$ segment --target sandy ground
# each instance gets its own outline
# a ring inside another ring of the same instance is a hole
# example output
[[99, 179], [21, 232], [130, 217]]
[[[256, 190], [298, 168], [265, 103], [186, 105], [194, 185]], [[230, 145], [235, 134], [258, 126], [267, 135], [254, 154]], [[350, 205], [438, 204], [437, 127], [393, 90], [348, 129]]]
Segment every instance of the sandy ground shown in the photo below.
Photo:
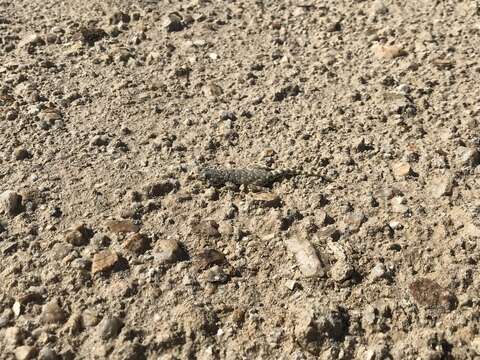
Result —
[[[480, 3], [476, 1], [360, 1], [195, 0], [191, 1], [0, 0], [0, 359], [448, 359], [478, 359], [480, 355], [480, 278], [478, 274], [480, 226], [480, 134]], [[221, 169], [297, 169], [297, 176], [280, 179], [267, 188], [233, 182], [211, 184], [198, 171], [205, 166]]]

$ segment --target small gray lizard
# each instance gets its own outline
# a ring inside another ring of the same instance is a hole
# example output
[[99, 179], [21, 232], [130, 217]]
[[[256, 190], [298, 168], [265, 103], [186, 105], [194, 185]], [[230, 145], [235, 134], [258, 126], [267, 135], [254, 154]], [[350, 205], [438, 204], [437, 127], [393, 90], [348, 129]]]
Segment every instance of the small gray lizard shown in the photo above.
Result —
[[310, 173], [297, 170], [271, 170], [266, 168], [234, 169], [210, 166], [206, 166], [199, 169], [199, 174], [200, 178], [206, 181], [213, 186], [222, 186], [229, 182], [238, 185], [251, 185], [265, 187], [270, 187], [276, 182], [296, 176], [301, 175], [321, 178], [323, 177], [319, 174]]

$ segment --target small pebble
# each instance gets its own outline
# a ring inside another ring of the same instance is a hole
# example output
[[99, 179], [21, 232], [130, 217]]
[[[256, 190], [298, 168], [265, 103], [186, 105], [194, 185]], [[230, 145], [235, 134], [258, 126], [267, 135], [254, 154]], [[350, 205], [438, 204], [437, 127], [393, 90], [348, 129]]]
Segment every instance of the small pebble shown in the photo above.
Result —
[[81, 322], [84, 328], [85, 327], [86, 328], [95, 326], [98, 324], [99, 320], [98, 316], [93, 312], [89, 310], [84, 310], [81, 316]]
[[88, 244], [89, 241], [93, 234], [92, 230], [88, 228], [85, 224], [80, 224], [67, 231], [64, 236], [65, 240], [69, 243], [75, 246], [82, 246]]
[[219, 237], [220, 235], [219, 231], [218, 230], [219, 225], [213, 220], [204, 220], [197, 223], [199, 224], [194, 224], [192, 227], [193, 232], [198, 233], [196, 234], [203, 235], [209, 237]]
[[90, 141], [90, 145], [95, 146], [107, 146], [110, 141], [109, 137], [105, 135], [95, 135]]
[[161, 196], [164, 196], [173, 191], [175, 191], [179, 189], [179, 183], [177, 180], [173, 179], [170, 179], [148, 185], [144, 188], [144, 191], [148, 198], [153, 198]]
[[412, 174], [412, 170], [411, 165], [405, 162], [400, 162], [392, 165], [392, 170], [395, 177], [395, 178], [400, 179], [408, 176]]
[[123, 323], [119, 318], [115, 317], [106, 317], [97, 325], [98, 333], [99, 337], [104, 340], [108, 340], [117, 337], [121, 330], [123, 326]]
[[296, 238], [285, 239], [285, 244], [288, 250], [293, 253], [295, 257], [300, 270], [304, 276], [309, 277], [321, 276], [324, 275], [324, 270], [322, 265], [319, 259], [315, 249], [308, 240]]
[[167, 32], [176, 32], [180, 31], [184, 29], [185, 25], [182, 18], [180, 14], [174, 12], [165, 16], [165, 17], [162, 24], [164, 28], [165, 28]]
[[375, 267], [371, 270], [370, 275], [370, 279], [373, 280], [377, 280], [382, 278], [386, 275], [387, 271], [387, 270], [384, 264], [383, 263], [379, 263], [375, 265]]
[[383, 59], [390, 60], [408, 55], [408, 54], [405, 50], [398, 46], [385, 46], [379, 45], [374, 48], [374, 53], [378, 58]]
[[64, 311], [59, 305], [57, 301], [53, 300], [43, 306], [41, 316], [40, 318], [42, 322], [46, 324], [50, 324], [61, 323], [65, 321], [66, 317], [66, 315]]
[[444, 196], [451, 195], [454, 184], [453, 177], [449, 175], [443, 175], [445, 176], [440, 176], [436, 177], [431, 181], [430, 186], [430, 191], [431, 195], [435, 198], [440, 198]]
[[180, 261], [186, 258], [186, 254], [178, 242], [172, 239], [162, 240], [158, 241], [155, 248], [153, 252], [154, 253], [154, 257], [156, 261], [162, 264], [167, 263], [171, 263], [175, 262]]
[[131, 252], [135, 253], [136, 254], [142, 254], [148, 249], [150, 241], [146, 235], [140, 233], [136, 233], [132, 235], [124, 242], [123, 247]]
[[465, 166], [475, 167], [476, 166], [480, 163], [480, 153], [478, 150], [471, 148], [461, 147], [456, 150], [456, 153], [461, 164]]
[[108, 221], [106, 225], [109, 230], [110, 231], [114, 233], [124, 233], [137, 232], [140, 230], [140, 226], [135, 224], [130, 220], [110, 220], [112, 221]]
[[21, 212], [21, 206], [22, 198], [19, 194], [12, 190], [8, 190], [0, 194], [0, 211], [5, 214], [11, 216], [16, 215]]
[[92, 274], [95, 274], [99, 272], [106, 272], [110, 270], [118, 263], [120, 259], [117, 253], [107, 249], [99, 252], [94, 255], [92, 265]]

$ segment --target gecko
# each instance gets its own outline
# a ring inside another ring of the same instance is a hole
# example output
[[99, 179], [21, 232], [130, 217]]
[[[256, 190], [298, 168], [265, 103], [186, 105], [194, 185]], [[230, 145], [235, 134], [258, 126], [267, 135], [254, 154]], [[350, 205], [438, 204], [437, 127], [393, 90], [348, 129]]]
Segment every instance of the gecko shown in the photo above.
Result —
[[238, 185], [251, 185], [263, 187], [271, 187], [274, 183], [297, 176], [301, 175], [319, 178], [323, 178], [321, 174], [306, 172], [299, 170], [290, 169], [282, 170], [273, 170], [266, 168], [257, 167], [248, 169], [249, 168], [229, 168], [210, 166], [206, 166], [199, 169], [199, 177], [213, 186], [222, 186], [229, 182]]

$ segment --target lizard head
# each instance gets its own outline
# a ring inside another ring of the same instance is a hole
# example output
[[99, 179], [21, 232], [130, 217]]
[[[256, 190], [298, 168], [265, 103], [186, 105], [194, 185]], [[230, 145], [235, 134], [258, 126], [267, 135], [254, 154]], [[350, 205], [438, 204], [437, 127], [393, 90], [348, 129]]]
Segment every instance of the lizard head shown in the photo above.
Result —
[[218, 169], [215, 168], [210, 166], [203, 166], [198, 169], [198, 176], [200, 180], [208, 183], [215, 186], [216, 185], [221, 185], [221, 178], [219, 178], [219, 173]]

